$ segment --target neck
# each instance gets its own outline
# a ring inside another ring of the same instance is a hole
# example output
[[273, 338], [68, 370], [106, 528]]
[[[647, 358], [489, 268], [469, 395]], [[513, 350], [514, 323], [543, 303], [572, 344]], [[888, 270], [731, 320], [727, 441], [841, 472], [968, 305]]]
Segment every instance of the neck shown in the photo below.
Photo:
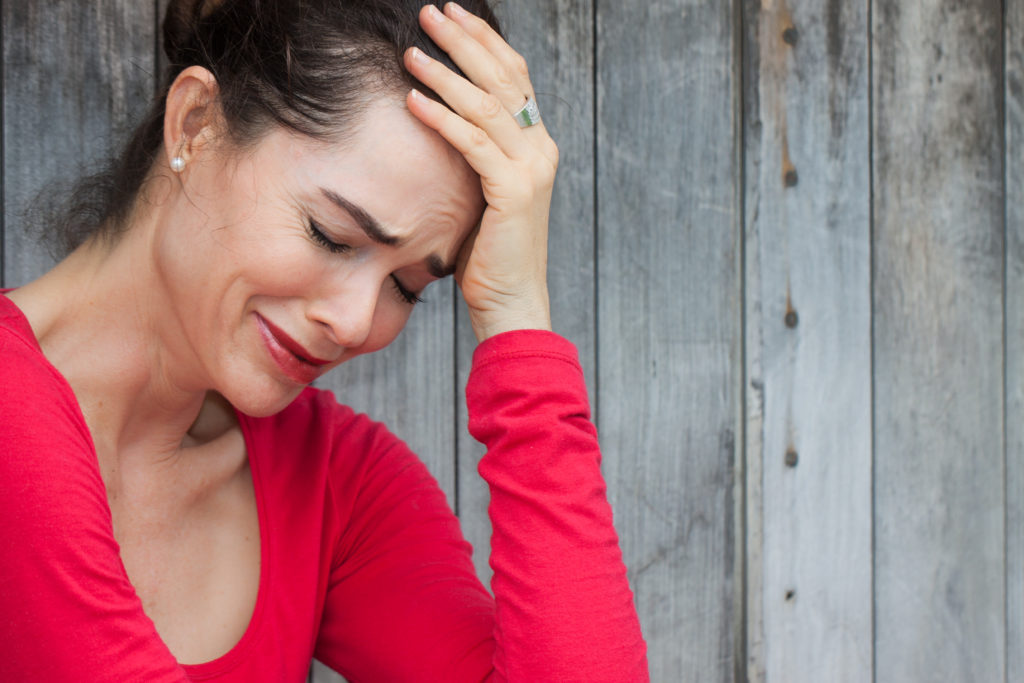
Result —
[[165, 292], [152, 266], [152, 247], [145, 236], [153, 231], [132, 228], [112, 246], [96, 239], [88, 242], [43, 277], [11, 293], [11, 297], [25, 313], [46, 356], [70, 383], [92, 434], [102, 466], [113, 459], [122, 464], [127, 457], [164, 461], [184, 448], [216, 436], [216, 414], [224, 414], [224, 405], [207, 400], [206, 385], [174, 316], [159, 315], [167, 309]]

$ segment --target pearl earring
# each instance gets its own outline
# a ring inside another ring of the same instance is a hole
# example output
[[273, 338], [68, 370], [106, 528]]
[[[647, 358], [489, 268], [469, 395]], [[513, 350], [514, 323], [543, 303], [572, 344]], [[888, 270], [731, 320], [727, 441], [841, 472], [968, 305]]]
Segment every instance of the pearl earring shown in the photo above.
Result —
[[171, 169], [175, 172], [179, 173], [184, 170], [186, 163], [184, 159], [180, 156], [176, 156], [171, 159], [170, 164]]

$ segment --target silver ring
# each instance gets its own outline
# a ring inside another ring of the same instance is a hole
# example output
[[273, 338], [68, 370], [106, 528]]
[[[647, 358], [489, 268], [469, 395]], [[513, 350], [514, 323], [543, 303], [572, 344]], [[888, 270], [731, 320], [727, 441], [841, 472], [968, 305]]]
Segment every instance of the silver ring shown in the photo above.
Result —
[[541, 121], [541, 115], [537, 103], [532, 97], [528, 97], [525, 103], [513, 116], [521, 128], [525, 128], [535, 125]]

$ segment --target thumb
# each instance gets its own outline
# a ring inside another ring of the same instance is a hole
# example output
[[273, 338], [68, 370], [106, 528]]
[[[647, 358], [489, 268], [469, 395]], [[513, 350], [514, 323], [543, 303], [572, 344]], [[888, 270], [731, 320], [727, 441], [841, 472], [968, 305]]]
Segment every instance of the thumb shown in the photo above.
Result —
[[461, 288], [466, 267], [478, 236], [480, 228], [480, 224], [478, 224], [466, 238], [461, 246], [456, 258], [456, 266], [454, 276], [457, 285]]

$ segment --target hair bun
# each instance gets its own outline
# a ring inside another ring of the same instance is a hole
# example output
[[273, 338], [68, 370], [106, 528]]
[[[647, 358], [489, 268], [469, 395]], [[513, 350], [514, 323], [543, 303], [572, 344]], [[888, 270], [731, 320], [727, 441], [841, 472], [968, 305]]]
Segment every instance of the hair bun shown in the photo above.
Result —
[[171, 64], [180, 64], [188, 61], [189, 52], [195, 51], [196, 29], [200, 19], [210, 14], [217, 6], [221, 4], [221, 0], [169, 0], [162, 27], [164, 52]]

